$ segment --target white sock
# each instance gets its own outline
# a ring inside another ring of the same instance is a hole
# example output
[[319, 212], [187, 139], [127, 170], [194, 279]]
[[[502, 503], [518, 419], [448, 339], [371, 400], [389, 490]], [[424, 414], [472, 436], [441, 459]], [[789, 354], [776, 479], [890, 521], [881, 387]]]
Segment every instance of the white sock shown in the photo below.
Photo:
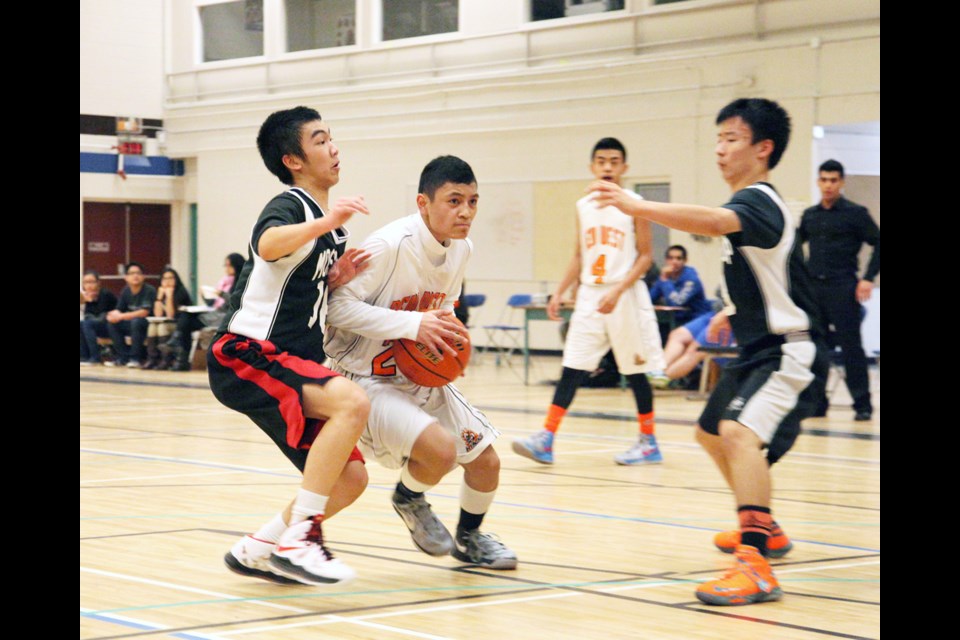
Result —
[[486, 492], [478, 491], [470, 487], [465, 481], [461, 484], [460, 499], [460, 505], [463, 510], [471, 514], [479, 515], [486, 514], [493, 502], [497, 490]]
[[316, 515], [324, 513], [328, 497], [301, 488], [298, 492], [297, 497], [293, 506], [290, 525], [296, 524], [312, 517]]
[[283, 520], [282, 513], [278, 513], [275, 517], [262, 526], [251, 536], [257, 540], [272, 543], [277, 543], [280, 537], [288, 526]]
[[402, 467], [400, 481], [406, 488], [415, 493], [423, 493], [434, 487], [435, 485], [426, 484], [414, 478], [410, 472], [407, 464]]

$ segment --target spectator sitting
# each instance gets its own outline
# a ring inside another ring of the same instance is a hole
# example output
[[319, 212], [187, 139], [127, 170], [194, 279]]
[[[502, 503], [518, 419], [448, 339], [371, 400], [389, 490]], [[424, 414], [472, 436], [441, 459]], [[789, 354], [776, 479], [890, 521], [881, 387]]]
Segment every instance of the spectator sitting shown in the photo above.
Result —
[[666, 261], [659, 278], [650, 291], [651, 300], [656, 304], [681, 307], [687, 307], [690, 311], [677, 311], [674, 317], [677, 325], [685, 324], [702, 315], [712, 313], [714, 308], [706, 297], [702, 283], [695, 268], [686, 265], [687, 259], [687, 249], [680, 245], [673, 245], [666, 250], [665, 255]]
[[[715, 340], [708, 339], [714, 314], [704, 314], [671, 332], [664, 350], [665, 370], [648, 374], [652, 386], [656, 388], [666, 388], [673, 382], [688, 376], [707, 356], [699, 350], [699, 346], [718, 347], [728, 347], [736, 344], [735, 338], [730, 331], [713, 328], [717, 335]], [[715, 359], [722, 366], [727, 359]]]
[[189, 357], [192, 344], [192, 333], [205, 327], [218, 328], [225, 317], [228, 308], [229, 295], [233, 288], [237, 277], [241, 272], [245, 263], [243, 256], [238, 253], [231, 253], [226, 258], [224, 264], [225, 274], [217, 283], [212, 301], [213, 311], [198, 314], [189, 312], [182, 312], [177, 315], [176, 331], [168, 344], [177, 350], [177, 361], [171, 368], [176, 371], [190, 371]]
[[94, 270], [87, 270], [83, 276], [81, 295], [81, 303], [83, 307], [83, 318], [80, 322], [80, 365], [95, 365], [100, 364], [100, 349], [97, 341], [97, 337], [108, 337], [108, 323], [106, 319], [106, 314], [117, 306], [117, 297], [111, 291], [102, 289], [98, 272]]
[[[232, 290], [236, 278], [240, 273], [245, 263], [245, 259], [240, 253], [231, 253], [226, 258], [224, 262], [225, 275], [219, 280], [214, 290], [214, 297], [211, 299], [204, 299], [217, 311], [225, 312], [224, 306], [229, 301], [229, 295]], [[206, 326], [219, 326], [219, 321], [218, 322], [209, 324]]]
[[173, 333], [180, 316], [187, 314], [180, 309], [193, 303], [192, 299], [182, 282], [177, 272], [170, 267], [162, 271], [160, 286], [157, 293], [153, 309], [153, 316], [160, 318], [165, 318], [167, 322], [156, 322], [149, 325], [146, 343], [148, 359], [143, 365], [143, 369], [154, 369], [163, 370], [171, 368], [174, 363], [175, 354], [173, 350], [166, 350], [161, 360], [160, 342]]
[[[105, 364], [133, 367], [139, 367], [144, 355], [144, 342], [147, 335], [148, 317], [152, 310], [157, 293], [153, 286], [144, 282], [144, 268], [139, 262], [130, 262], [125, 269], [125, 279], [127, 284], [121, 292], [116, 308], [107, 313], [108, 331], [118, 358], [112, 363]], [[131, 337], [131, 346], [128, 348], [125, 342], [127, 336]]]

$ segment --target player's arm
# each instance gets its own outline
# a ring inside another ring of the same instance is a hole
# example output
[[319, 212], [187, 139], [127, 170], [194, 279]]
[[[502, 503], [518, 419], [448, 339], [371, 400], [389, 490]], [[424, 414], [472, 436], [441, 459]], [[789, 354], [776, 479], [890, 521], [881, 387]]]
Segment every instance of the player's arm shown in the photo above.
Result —
[[455, 322], [452, 310], [446, 309], [423, 312], [415, 311], [394, 310], [369, 303], [388, 280], [395, 267], [393, 251], [386, 242], [377, 239], [365, 242], [361, 249], [370, 255], [369, 262], [370, 266], [349, 283], [337, 288], [330, 296], [328, 304], [327, 324], [373, 340], [413, 339], [421, 342], [438, 352], [456, 356], [457, 352], [443, 340], [456, 338], [459, 325]]
[[356, 213], [368, 214], [369, 212], [362, 196], [339, 198], [331, 209], [323, 217], [299, 223], [270, 226], [260, 234], [256, 247], [258, 255], [266, 261], [274, 261], [289, 255], [305, 244], [342, 226]]
[[635, 199], [617, 185], [610, 182], [600, 180], [591, 184], [588, 190], [594, 193], [594, 202], [598, 207], [613, 206], [628, 215], [639, 217], [675, 229], [706, 236], [723, 236], [741, 231], [742, 227], [741, 221], [734, 211], [725, 208], [657, 202]]
[[635, 237], [637, 256], [631, 268], [621, 282], [615, 284], [600, 300], [598, 304], [598, 312], [605, 314], [611, 313], [615, 308], [620, 296], [648, 271], [652, 264], [652, 232], [649, 222], [639, 217], [634, 219]]
[[582, 259], [580, 245], [580, 233], [579, 218], [576, 223], [575, 250], [564, 274], [547, 304], [547, 314], [550, 319], [555, 320], [563, 320], [559, 312], [562, 299], [564, 294], [579, 281], [580, 274], [582, 263]]

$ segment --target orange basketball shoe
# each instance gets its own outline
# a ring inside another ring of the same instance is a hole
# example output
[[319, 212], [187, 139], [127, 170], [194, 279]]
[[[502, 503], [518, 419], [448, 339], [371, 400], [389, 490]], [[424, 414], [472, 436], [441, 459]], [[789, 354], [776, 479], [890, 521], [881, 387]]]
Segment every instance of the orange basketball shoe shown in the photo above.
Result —
[[[779, 526], [777, 526], [774, 534], [768, 538], [767, 547], [767, 557], [776, 559], [780, 558], [787, 554], [793, 547], [792, 543]], [[741, 540], [741, 532], [738, 530], [731, 530], [717, 533], [714, 538], [714, 544], [721, 551], [725, 553], [733, 553], [740, 544]]]
[[707, 604], [733, 606], [780, 600], [782, 592], [769, 564], [754, 546], [739, 545], [734, 553], [736, 565], [719, 579], [706, 582], [700, 585], [696, 592], [697, 599]]

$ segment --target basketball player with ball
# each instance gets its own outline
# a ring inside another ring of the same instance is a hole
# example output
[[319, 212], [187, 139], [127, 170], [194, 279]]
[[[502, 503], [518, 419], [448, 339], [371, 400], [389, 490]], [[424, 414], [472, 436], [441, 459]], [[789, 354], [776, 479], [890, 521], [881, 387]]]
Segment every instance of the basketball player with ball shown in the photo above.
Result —
[[[480, 526], [493, 501], [499, 481], [500, 459], [491, 444], [500, 434], [449, 380], [457, 374], [469, 356], [469, 337], [464, 326], [456, 320], [453, 312], [473, 245], [467, 238], [477, 212], [478, 194], [476, 179], [470, 165], [455, 156], [441, 156], [428, 163], [421, 173], [416, 201], [418, 212], [391, 222], [372, 234], [360, 247], [370, 255], [369, 268], [330, 296], [325, 349], [333, 369], [359, 384], [368, 394], [372, 408], [359, 444], [360, 450], [384, 466], [402, 470], [391, 500], [417, 547], [431, 556], [453, 555], [457, 560], [492, 569], [515, 569], [517, 555], [491, 535], [480, 532]], [[464, 469], [458, 526], [454, 538], [431, 509], [424, 495], [459, 463]]]

